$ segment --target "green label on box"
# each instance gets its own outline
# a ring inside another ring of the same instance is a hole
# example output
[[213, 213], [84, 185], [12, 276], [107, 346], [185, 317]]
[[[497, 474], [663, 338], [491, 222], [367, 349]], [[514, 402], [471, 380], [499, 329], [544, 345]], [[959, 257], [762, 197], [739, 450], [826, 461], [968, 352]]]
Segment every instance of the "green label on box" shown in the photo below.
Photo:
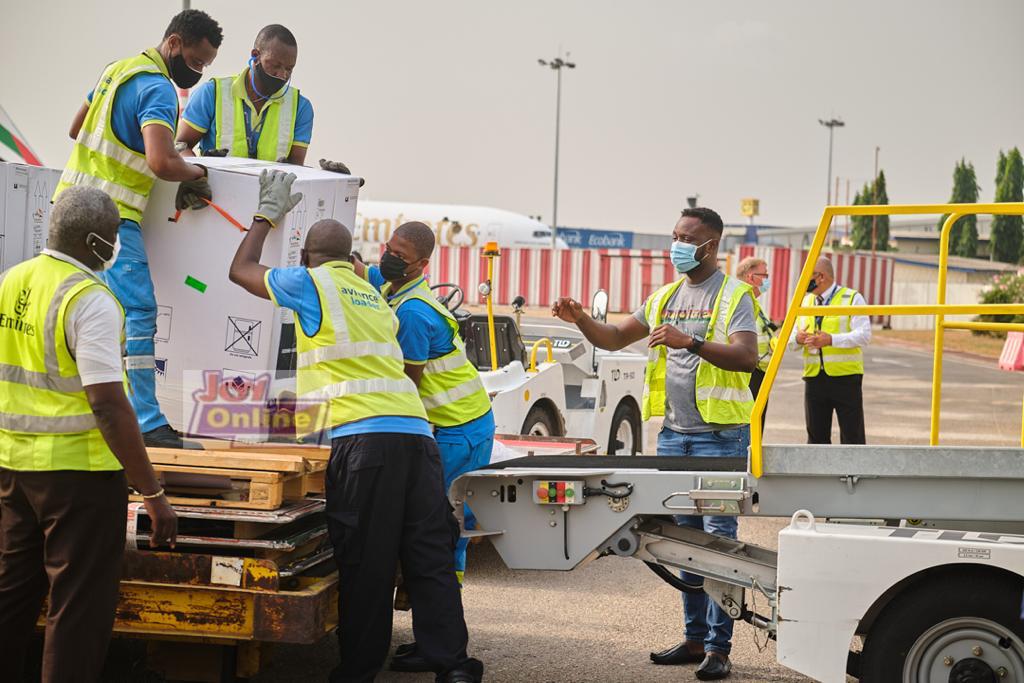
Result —
[[187, 276], [185, 280], [185, 284], [201, 293], [205, 293], [207, 288], [207, 284], [191, 276]]

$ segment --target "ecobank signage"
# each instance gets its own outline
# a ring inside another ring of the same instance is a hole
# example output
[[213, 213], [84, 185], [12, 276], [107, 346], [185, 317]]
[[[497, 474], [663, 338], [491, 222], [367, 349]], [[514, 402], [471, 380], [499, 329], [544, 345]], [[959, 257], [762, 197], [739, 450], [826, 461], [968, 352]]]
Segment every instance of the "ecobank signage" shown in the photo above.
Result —
[[558, 236], [563, 239], [570, 248], [613, 249], [631, 249], [633, 242], [633, 233], [629, 232], [568, 228], [558, 228]]

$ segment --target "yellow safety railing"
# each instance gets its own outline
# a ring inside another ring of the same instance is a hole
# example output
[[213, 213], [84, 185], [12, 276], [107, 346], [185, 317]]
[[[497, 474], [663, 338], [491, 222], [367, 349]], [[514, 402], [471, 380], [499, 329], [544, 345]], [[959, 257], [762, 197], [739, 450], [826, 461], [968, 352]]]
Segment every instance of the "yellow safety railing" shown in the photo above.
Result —
[[530, 372], [537, 372], [536, 361], [537, 352], [541, 344], [545, 344], [547, 351], [547, 363], [553, 363], [553, 347], [551, 339], [545, 337], [537, 340], [533, 344], [531, 348], [530, 361]]
[[[936, 319], [934, 344], [930, 445], [938, 445], [939, 439], [942, 362], [944, 331], [948, 329], [1024, 331], [1024, 324], [985, 322], [945, 322], [945, 315], [1024, 314], [1024, 303], [955, 305], [946, 304], [946, 295], [950, 232], [955, 222], [964, 216], [976, 214], [997, 215], [1024, 215], [1024, 203], [889, 205], [826, 206], [793, 293], [791, 302], [778, 336], [780, 342], [770, 361], [751, 415], [751, 472], [756, 478], [763, 474], [763, 451], [761, 418], [798, 317], [822, 315], [934, 315]], [[949, 214], [943, 225], [940, 238], [938, 285], [936, 304], [924, 305], [803, 306], [803, 298], [834, 218], [840, 216], [899, 215], [930, 215]], [[1024, 448], [1024, 407], [1022, 407], [1021, 443]]]

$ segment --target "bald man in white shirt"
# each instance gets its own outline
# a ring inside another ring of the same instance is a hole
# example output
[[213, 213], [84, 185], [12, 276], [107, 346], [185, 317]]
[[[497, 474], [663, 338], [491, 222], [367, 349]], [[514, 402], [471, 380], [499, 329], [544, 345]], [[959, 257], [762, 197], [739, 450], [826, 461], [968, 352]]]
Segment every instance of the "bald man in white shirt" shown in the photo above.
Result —
[[[831, 440], [833, 411], [839, 424], [841, 444], [866, 444], [862, 389], [864, 370], [862, 349], [871, 342], [871, 326], [869, 317], [862, 315], [801, 316], [790, 341], [791, 348], [803, 349], [805, 392], [805, 420], [809, 444], [830, 444]], [[864, 306], [867, 302], [859, 292], [836, 284], [833, 263], [823, 256], [817, 261], [804, 302], [804, 306]]]

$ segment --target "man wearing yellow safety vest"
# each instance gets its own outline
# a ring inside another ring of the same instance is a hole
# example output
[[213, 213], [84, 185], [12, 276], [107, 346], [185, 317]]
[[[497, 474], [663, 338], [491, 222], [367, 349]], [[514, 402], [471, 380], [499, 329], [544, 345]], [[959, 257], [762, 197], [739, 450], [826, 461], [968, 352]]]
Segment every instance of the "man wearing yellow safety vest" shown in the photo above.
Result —
[[[261, 29], [254, 42], [247, 66], [238, 75], [208, 80], [191, 96], [182, 116], [185, 125], [179, 128], [177, 140], [187, 148], [182, 153], [189, 156], [198, 143], [202, 156], [230, 156], [291, 163], [297, 165], [304, 164], [313, 129], [314, 112], [311, 102], [290, 83], [297, 60], [297, 41], [293, 33], [283, 25], [272, 24]], [[349, 175], [348, 167], [340, 162], [320, 160], [321, 169]]]
[[351, 233], [336, 220], [321, 220], [310, 227], [301, 256], [302, 267], [268, 269], [259, 263], [265, 239], [302, 197], [290, 194], [295, 175], [266, 170], [260, 178], [260, 207], [231, 264], [230, 279], [251, 293], [295, 312], [298, 355], [296, 389], [299, 411], [314, 403], [325, 411], [333, 448], [327, 474], [327, 521], [339, 575], [339, 640], [342, 663], [331, 673], [331, 682], [371, 681], [385, 662], [390, 645], [395, 568], [400, 564], [413, 609], [417, 652], [444, 683], [474, 683], [482, 679], [483, 665], [465, 654], [468, 637], [453, 559], [458, 527], [445, 493], [439, 452], [415, 383], [406, 374], [402, 349], [395, 334], [399, 323], [383, 298], [365, 279], [356, 274], [351, 259]]
[[74, 119], [70, 133], [76, 141], [53, 198], [71, 186], [93, 186], [105, 191], [117, 204], [121, 218], [114, 265], [103, 277], [126, 311], [127, 342], [125, 363], [131, 386], [130, 396], [147, 446], [183, 447], [181, 435], [170, 427], [156, 400], [154, 346], [157, 306], [140, 224], [155, 178], [180, 182], [176, 204], [178, 209], [204, 207], [211, 194], [204, 167], [186, 163], [173, 146], [178, 117], [178, 101], [175, 87], [191, 88], [214, 59], [223, 36], [219, 25], [203, 11], [186, 10], [173, 17], [159, 46], [108, 65]]
[[[576, 324], [590, 342], [603, 349], [618, 350], [647, 337], [650, 348], [642, 407], [643, 419], [664, 415], [664, 425], [658, 437], [658, 455], [710, 457], [721, 456], [746, 457], [749, 444], [749, 422], [753, 401], [748, 382], [757, 362], [757, 342], [752, 291], [748, 285], [721, 272], [717, 264], [718, 247], [724, 227], [719, 214], [707, 208], [686, 209], [674, 228], [670, 259], [678, 272], [686, 276], [655, 291], [638, 311], [615, 326], [590, 319], [578, 302], [563, 298], [554, 303], [553, 315]], [[717, 680], [729, 676], [732, 622], [719, 606], [702, 594], [684, 594], [685, 641], [650, 657], [657, 664], [700, 664], [695, 674], [699, 680]], [[737, 518], [728, 516], [678, 516], [676, 522], [735, 539]], [[700, 585], [702, 578], [683, 572], [684, 581]]]
[[[805, 393], [805, 419], [809, 444], [831, 444], [833, 411], [839, 424], [841, 444], [866, 444], [862, 388], [864, 371], [863, 350], [871, 341], [870, 317], [861, 315], [825, 315], [799, 318], [790, 346], [803, 349]], [[836, 284], [833, 263], [823, 256], [817, 261], [803, 306], [863, 306], [867, 303], [859, 292]]]
[[[753, 397], [757, 398], [767, 368], [776, 344], [775, 334], [778, 327], [765, 313], [759, 301], [760, 296], [769, 291], [770, 283], [767, 261], [753, 256], [744, 259], [737, 265], [736, 274], [737, 278], [751, 286], [754, 294], [755, 314], [757, 318], [758, 344], [758, 361], [757, 366], [751, 375], [750, 387]], [[763, 429], [767, 409], [762, 413], [761, 420]]]
[[[422, 222], [408, 222], [396, 228], [388, 242], [379, 267], [371, 266], [365, 271], [368, 281], [386, 296], [399, 321], [398, 338], [403, 354], [406, 373], [417, 386], [440, 451], [446, 491], [457, 476], [490, 463], [494, 440], [495, 426], [490, 400], [474, 365], [468, 360], [455, 317], [434, 297], [424, 274], [435, 246], [434, 231]], [[390, 668], [399, 671], [430, 671], [429, 664], [416, 650], [415, 644], [404, 644], [397, 649]], [[461, 585], [465, 570], [468, 539], [460, 539], [456, 545], [455, 568]], [[467, 506], [465, 520], [467, 528], [472, 528], [475, 519]]]
[[304, 163], [313, 128], [313, 110], [311, 102], [289, 83], [297, 60], [297, 41], [290, 30], [278, 23], [263, 28], [256, 37], [247, 66], [238, 75], [208, 80], [191, 96], [182, 116], [185, 125], [180, 127], [177, 140], [187, 146], [187, 155], [198, 142], [202, 154], [255, 158], [267, 161], [284, 161], [299, 165]]
[[175, 541], [176, 519], [150, 464], [134, 413], [124, 391], [122, 364], [123, 312], [113, 294], [95, 273], [112, 265], [120, 217], [117, 205], [99, 189], [76, 186], [61, 194], [51, 215], [47, 250], [0, 274], [0, 681], [20, 681], [24, 655], [46, 599], [47, 609], [41, 681], [98, 681], [114, 621], [126, 531], [127, 482], [141, 492], [153, 528], [149, 545]]

